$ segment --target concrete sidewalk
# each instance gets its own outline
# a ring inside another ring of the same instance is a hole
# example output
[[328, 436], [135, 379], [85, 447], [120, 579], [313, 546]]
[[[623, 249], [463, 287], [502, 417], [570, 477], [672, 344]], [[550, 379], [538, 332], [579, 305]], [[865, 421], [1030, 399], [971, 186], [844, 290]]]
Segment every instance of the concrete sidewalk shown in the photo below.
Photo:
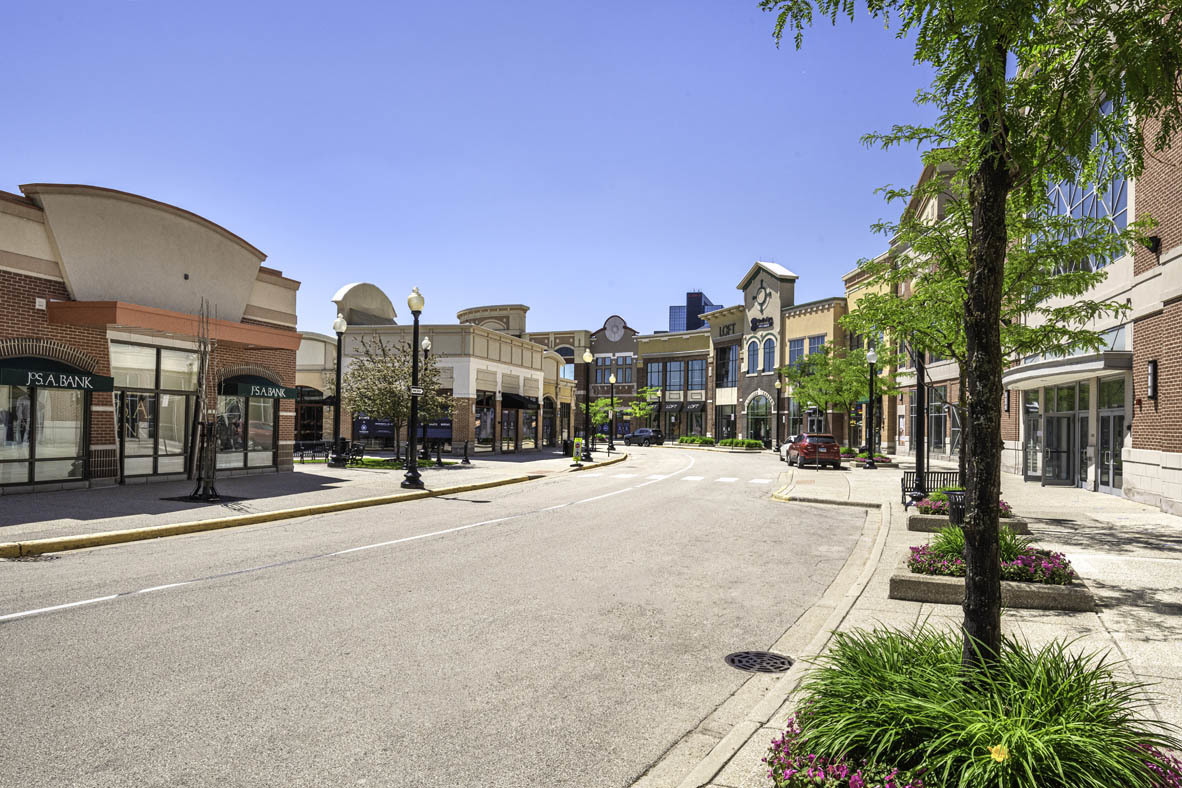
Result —
[[[1153, 712], [1161, 721], [1182, 727], [1182, 519], [1118, 497], [1069, 488], [1046, 488], [1003, 474], [1003, 498], [1027, 521], [1041, 546], [1064, 552], [1097, 596], [1098, 611], [1091, 613], [1012, 610], [1003, 611], [1003, 630], [1038, 645], [1057, 638], [1075, 640], [1077, 649], [1107, 653], [1128, 677], [1154, 685]], [[790, 498], [828, 499], [834, 502], [868, 501], [881, 502], [880, 553], [865, 556], [869, 580], [863, 589], [834, 588], [826, 599], [852, 594], [856, 597], [836, 628], [841, 631], [879, 626], [906, 627], [922, 620], [956, 629], [963, 618], [959, 605], [935, 605], [888, 599], [888, 580], [909, 545], [922, 543], [929, 535], [906, 531], [906, 513], [899, 500], [901, 471], [914, 469], [909, 463], [897, 468], [868, 471], [856, 468], [841, 471], [789, 469], [781, 475], [780, 493]], [[769, 786], [762, 760], [772, 740], [781, 733], [795, 703], [790, 694], [800, 677], [789, 674], [689, 773], [667, 783], [682, 788], [745, 788]], [[814, 630], [821, 642], [826, 615], [817, 614]], [[796, 642], [808, 642], [807, 632], [797, 632]], [[856, 573], [842, 571], [848, 585]]]
[[[133, 484], [90, 489], [4, 496], [0, 501], [0, 542], [30, 540], [155, 526], [327, 504], [405, 492], [400, 487], [404, 471], [360, 468], [329, 468], [323, 463], [300, 464], [297, 460], [294, 471], [219, 479], [216, 486], [224, 501], [217, 503], [198, 503], [181, 500], [193, 491], [194, 481]], [[522, 475], [549, 475], [570, 470], [571, 458], [548, 452], [530, 454], [479, 456], [469, 465], [421, 466], [422, 477], [427, 489], [483, 483]], [[606, 452], [596, 453], [595, 460], [607, 460]]]

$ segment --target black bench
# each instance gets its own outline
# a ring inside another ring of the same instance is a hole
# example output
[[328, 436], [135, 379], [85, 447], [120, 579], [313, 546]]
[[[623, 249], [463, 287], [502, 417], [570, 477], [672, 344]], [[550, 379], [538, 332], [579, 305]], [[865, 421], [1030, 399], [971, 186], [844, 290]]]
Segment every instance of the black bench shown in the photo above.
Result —
[[[929, 493], [934, 490], [946, 487], [961, 487], [958, 471], [925, 471], [925, 478], [924, 491]], [[909, 503], [911, 495], [916, 487], [917, 471], [905, 471], [901, 482], [902, 502], [905, 506]]]
[[347, 464], [357, 464], [361, 462], [364, 457], [365, 449], [363, 444], [359, 443], [353, 443], [348, 452]]

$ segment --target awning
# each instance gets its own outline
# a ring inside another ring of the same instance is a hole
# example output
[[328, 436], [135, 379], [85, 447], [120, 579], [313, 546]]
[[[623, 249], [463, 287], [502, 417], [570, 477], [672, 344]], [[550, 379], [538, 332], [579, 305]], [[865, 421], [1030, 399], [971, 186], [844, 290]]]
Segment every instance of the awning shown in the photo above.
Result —
[[108, 392], [113, 390], [114, 381], [112, 377], [96, 375], [57, 361], [33, 357], [0, 358], [0, 384]]
[[683, 402], [665, 402], [663, 408], [664, 412], [677, 412], [682, 410]]
[[687, 412], [699, 412], [705, 410], [705, 403], [700, 401], [686, 403], [684, 410]]
[[1086, 354], [1020, 365], [1007, 370], [1003, 375], [1003, 387], [1007, 389], [1022, 390], [1035, 389], [1043, 386], [1058, 385], [1132, 370], [1132, 351], [1103, 351], [1098, 353]]
[[222, 395], [283, 399], [297, 399], [297, 389], [282, 386], [260, 377], [243, 375], [229, 378], [223, 381], [219, 386], [218, 392]]
[[535, 410], [539, 409], [539, 403], [536, 397], [529, 397], [507, 392], [502, 392], [501, 397], [502, 408], [530, 410]]

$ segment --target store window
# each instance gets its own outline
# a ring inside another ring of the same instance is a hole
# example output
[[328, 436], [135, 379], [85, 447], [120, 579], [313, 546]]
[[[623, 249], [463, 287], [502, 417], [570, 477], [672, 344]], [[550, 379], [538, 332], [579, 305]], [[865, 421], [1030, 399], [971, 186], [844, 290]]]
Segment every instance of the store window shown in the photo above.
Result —
[[688, 390], [693, 391], [698, 391], [705, 390], [706, 386], [707, 364], [706, 359], [693, 359], [688, 361]]
[[746, 433], [744, 437], [751, 440], [758, 440], [766, 443], [770, 442], [770, 401], [765, 395], [757, 395], [748, 402], [746, 410]]
[[716, 375], [716, 388], [727, 388], [737, 386], [738, 376], [739, 345], [730, 345], [717, 348], [715, 369]]
[[277, 465], [279, 398], [295, 398], [296, 391], [273, 383], [267, 380], [250, 376], [239, 376], [223, 380], [219, 387], [216, 415], [217, 467], [227, 469], [271, 467]]
[[663, 366], [660, 361], [651, 361], [646, 365], [647, 387], [658, 388], [662, 388], [663, 384], [663, 378], [662, 374]]
[[123, 477], [185, 473], [196, 400], [199, 357], [196, 352], [122, 343], [110, 343], [111, 366], [116, 390], [116, 402]]
[[776, 365], [775, 361], [776, 351], [776, 344], [774, 338], [766, 338], [763, 344], [763, 372], [768, 373], [774, 371]]
[[537, 448], [538, 426], [538, 410], [521, 410], [522, 418], [521, 439], [520, 446], [524, 450]]
[[947, 400], [947, 386], [934, 386], [929, 389], [930, 402], [929, 431], [929, 444], [931, 448], [943, 451], [945, 444], [947, 423], [948, 419], [946, 406]]
[[570, 439], [571, 415], [572, 408], [570, 403], [560, 403], [559, 407], [560, 419], [560, 426], [561, 440], [565, 441]]
[[[86, 477], [86, 416], [90, 390], [110, 390], [110, 378], [94, 376], [52, 361], [34, 358], [0, 360], [0, 381], [7, 380], [13, 383], [0, 383], [0, 485], [81, 480]], [[74, 388], [29, 384], [30, 381], [62, 382]]]
[[788, 366], [796, 366], [801, 362], [804, 356], [804, 338], [792, 339], [788, 341]]
[[727, 405], [723, 406], [716, 406], [715, 411], [715, 423], [714, 430], [716, 439], [723, 440], [721, 439], [736, 438], [736, 406], [732, 405]]
[[478, 390], [475, 405], [475, 452], [491, 452], [495, 451], [496, 397], [495, 392]]
[[788, 434], [793, 437], [804, 432], [804, 423], [801, 405], [797, 399], [791, 398], [789, 401], [788, 424]]
[[685, 361], [671, 361], [667, 363], [667, 389], [670, 391], [682, 391], [685, 387]]
[[517, 449], [517, 427], [519, 410], [502, 407], [501, 422], [501, 449], [502, 453], [514, 453]]

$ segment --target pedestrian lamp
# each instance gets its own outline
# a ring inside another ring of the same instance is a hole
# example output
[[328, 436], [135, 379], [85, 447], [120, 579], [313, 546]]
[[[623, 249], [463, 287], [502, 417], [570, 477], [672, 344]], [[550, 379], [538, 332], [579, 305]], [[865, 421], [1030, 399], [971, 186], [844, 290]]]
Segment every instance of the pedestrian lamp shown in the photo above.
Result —
[[418, 398], [422, 392], [419, 386], [419, 355], [414, 349], [419, 346], [419, 319], [425, 300], [416, 286], [406, 300], [413, 316], [412, 353], [412, 383], [410, 391], [411, 396], [408, 441], [407, 469], [401, 485], [403, 488], [420, 489], [424, 486], [417, 467], [415, 436], [417, 430], [418, 410]]
[[610, 394], [610, 408], [611, 406], [610, 416], [611, 420], [610, 425], [610, 430], [608, 438], [608, 451], [614, 451], [614, 435], [616, 430], [614, 400], [614, 386], [617, 380], [615, 374], [609, 374]]
[[775, 436], [776, 448], [778, 452], [781, 444], [781, 422], [783, 417], [782, 413], [781, 402], [782, 381], [778, 379], [774, 383], [776, 390], [776, 434]]
[[331, 467], [345, 467], [348, 458], [341, 433], [342, 383], [343, 336], [347, 330], [348, 325], [342, 314], [338, 314], [332, 326], [337, 338], [335, 385], [335, 400], [333, 422], [333, 451], [328, 463]]
[[[428, 428], [428, 419], [424, 417], [421, 430], [421, 436], [423, 444], [423, 460], [430, 460], [430, 451], [427, 444]], [[431, 342], [429, 337], [424, 337], [420, 345], [422, 352], [422, 363], [425, 370], [431, 347]]]
[[584, 351], [582, 359], [586, 365], [586, 373], [587, 387], [585, 405], [585, 417], [584, 434], [583, 457], [584, 461], [592, 461], [590, 444], [591, 436], [590, 402], [591, 394], [591, 364], [595, 360], [589, 348]]
[[878, 359], [877, 353], [873, 348], [866, 353], [866, 358], [869, 363], [869, 396], [867, 406], [867, 432], [868, 458], [864, 466], [867, 469], [877, 469], [874, 459], [875, 451], [875, 438], [874, 421], [875, 417], [874, 404], [874, 385], [876, 373], [875, 365]]

